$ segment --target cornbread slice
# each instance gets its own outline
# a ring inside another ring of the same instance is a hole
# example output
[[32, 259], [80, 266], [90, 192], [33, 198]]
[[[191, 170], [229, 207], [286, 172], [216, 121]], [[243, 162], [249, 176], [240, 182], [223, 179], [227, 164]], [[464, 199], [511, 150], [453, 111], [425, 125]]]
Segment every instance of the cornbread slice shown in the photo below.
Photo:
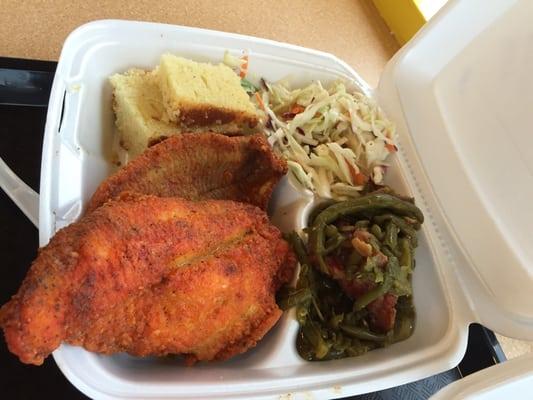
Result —
[[159, 69], [159, 84], [165, 108], [170, 120], [182, 126], [209, 126], [210, 130], [221, 131], [227, 134], [242, 132], [246, 127], [253, 128], [258, 122], [258, 115], [246, 92], [241, 86], [239, 77], [227, 66], [223, 64], [215, 65], [207, 63], [200, 63], [170, 54], [165, 54], [161, 57]]
[[147, 148], [151, 140], [179, 132], [177, 125], [169, 122], [167, 117], [158, 83], [157, 70], [149, 72], [137, 69], [132, 69], [123, 74], [115, 74], [109, 78], [113, 91], [114, 98], [113, 107], [116, 118], [116, 125], [120, 135], [119, 140], [120, 146], [127, 150], [129, 158], [133, 159]]

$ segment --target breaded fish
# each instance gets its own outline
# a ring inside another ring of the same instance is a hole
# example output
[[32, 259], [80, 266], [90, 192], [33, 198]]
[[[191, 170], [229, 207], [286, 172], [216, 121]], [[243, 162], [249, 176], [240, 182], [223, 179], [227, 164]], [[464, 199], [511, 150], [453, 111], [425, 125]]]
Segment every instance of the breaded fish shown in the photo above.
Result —
[[194, 202], [181, 199], [135, 195], [126, 193], [86, 215], [79, 221], [59, 231], [39, 253], [17, 294], [0, 309], [0, 321], [9, 349], [25, 363], [39, 364], [63, 342], [81, 346], [92, 351], [108, 354], [124, 352], [139, 356], [177, 354], [184, 355], [190, 363], [200, 360], [222, 360], [245, 351], [256, 344], [277, 321], [281, 313], [275, 301], [275, 291], [292, 277], [296, 258], [276, 227], [270, 224], [264, 211], [252, 205], [230, 201], [212, 200]]
[[287, 171], [286, 162], [274, 154], [265, 138], [260, 134], [248, 136], [230, 137], [214, 133], [193, 133], [173, 136], [149, 148], [142, 154], [103, 182], [97, 189], [89, 203], [87, 211], [90, 212], [123, 191], [128, 191], [165, 197], [180, 197], [190, 200], [213, 199], [224, 199], [245, 202], [266, 209], [270, 196], [275, 185]]

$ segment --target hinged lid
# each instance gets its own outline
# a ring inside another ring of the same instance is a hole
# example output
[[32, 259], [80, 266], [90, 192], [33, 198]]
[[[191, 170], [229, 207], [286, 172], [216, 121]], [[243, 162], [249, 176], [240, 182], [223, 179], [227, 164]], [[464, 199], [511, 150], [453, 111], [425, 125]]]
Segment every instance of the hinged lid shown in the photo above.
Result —
[[399, 121], [400, 143], [412, 140], [415, 155], [408, 154], [410, 162], [419, 166], [416, 183], [429, 202], [435, 204], [442, 221], [440, 238], [447, 247], [456, 275], [479, 321], [507, 335], [533, 339], [533, 76], [533, 22], [533, 2], [526, 0], [470, 1], [452, 1], [404, 48], [391, 61], [383, 74], [378, 93], [380, 102], [391, 117]]

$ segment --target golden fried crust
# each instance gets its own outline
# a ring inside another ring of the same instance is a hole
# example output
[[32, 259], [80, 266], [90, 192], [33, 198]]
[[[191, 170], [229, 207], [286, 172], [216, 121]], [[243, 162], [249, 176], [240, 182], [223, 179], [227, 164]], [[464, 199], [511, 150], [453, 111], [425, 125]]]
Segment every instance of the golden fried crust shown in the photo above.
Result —
[[123, 195], [120, 199], [112, 200], [56, 234], [35, 260], [18, 293], [0, 309], [0, 321], [9, 349], [25, 363], [41, 364], [46, 356], [63, 342], [84, 346], [88, 350], [104, 353], [127, 352], [134, 355], [184, 354], [191, 360], [224, 359], [251, 348], [275, 323], [281, 314], [275, 302], [275, 291], [294, 273], [295, 257], [277, 229], [270, 224], [264, 212], [253, 206], [230, 201], [211, 201], [192, 202], [181, 199], [134, 195]]
[[97, 189], [90, 201], [87, 209], [88, 213], [123, 191], [129, 191], [165, 197], [179, 197], [191, 200], [214, 199], [225, 199], [246, 202], [265, 209], [276, 184], [287, 171], [286, 162], [274, 154], [265, 138], [260, 134], [248, 136], [229, 137], [215, 133], [191, 133], [175, 135], [149, 148], [142, 154], [103, 182]]

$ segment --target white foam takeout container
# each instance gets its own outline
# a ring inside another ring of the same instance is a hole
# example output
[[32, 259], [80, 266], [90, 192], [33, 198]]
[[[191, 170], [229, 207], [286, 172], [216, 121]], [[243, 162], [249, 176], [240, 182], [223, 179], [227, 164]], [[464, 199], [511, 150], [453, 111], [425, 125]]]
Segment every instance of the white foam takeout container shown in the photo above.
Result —
[[[164, 51], [201, 61], [220, 62], [226, 49], [234, 53], [249, 51], [251, 75], [274, 81], [289, 76], [296, 86], [318, 79], [324, 82], [344, 78], [377, 100], [398, 127], [399, 150], [388, 172], [388, 183], [401, 192], [413, 195], [426, 217], [416, 255], [417, 265], [413, 281], [417, 320], [416, 332], [408, 340], [355, 358], [313, 363], [300, 360], [294, 345], [298, 325], [289, 311], [255, 349], [230, 361], [185, 367], [179, 361], [153, 358], [139, 359], [125, 355], [103, 356], [64, 344], [53, 353], [57, 364], [70, 381], [89, 397], [104, 399], [147, 398], [222, 398], [257, 399], [288, 398], [297, 399], [341, 397], [399, 385], [450, 369], [459, 363], [466, 349], [468, 324], [477, 321], [501, 334], [533, 340], [533, 162], [527, 151], [533, 149], [533, 87], [530, 75], [533, 56], [527, 50], [533, 30], [533, 4], [527, 0], [490, 2], [475, 0], [465, 2], [453, 1], [387, 64], [378, 88], [372, 91], [348, 65], [329, 54], [262, 39], [179, 26], [110, 20], [92, 22], [75, 30], [66, 40], [58, 65], [50, 99], [43, 149], [39, 217], [40, 245], [45, 245], [57, 230], [75, 221], [98, 184], [112, 172], [111, 155], [113, 124], [109, 75], [134, 67], [153, 68]], [[285, 180], [275, 192], [273, 220], [284, 229], [301, 228], [312, 199], [296, 192]], [[0, 183], [32, 220], [36, 223], [36, 196], [2, 164]]]

